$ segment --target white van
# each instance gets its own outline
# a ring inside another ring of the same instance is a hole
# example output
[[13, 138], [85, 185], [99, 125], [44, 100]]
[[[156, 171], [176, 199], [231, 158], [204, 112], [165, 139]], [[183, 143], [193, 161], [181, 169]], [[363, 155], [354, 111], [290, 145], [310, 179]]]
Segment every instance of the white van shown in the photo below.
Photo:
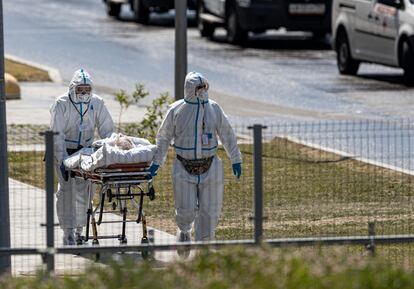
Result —
[[383, 64], [389, 66], [404, 68], [404, 78], [407, 84], [414, 84], [414, 0], [333, 0], [332, 20], [333, 42], [334, 47], [337, 53], [337, 63], [340, 74], [356, 75], [361, 62], [367, 62]]

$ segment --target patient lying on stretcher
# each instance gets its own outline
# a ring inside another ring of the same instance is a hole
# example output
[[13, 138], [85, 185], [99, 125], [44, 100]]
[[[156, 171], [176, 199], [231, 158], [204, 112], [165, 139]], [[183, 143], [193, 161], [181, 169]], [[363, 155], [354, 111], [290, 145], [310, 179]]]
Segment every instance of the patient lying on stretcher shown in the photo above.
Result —
[[133, 142], [130, 137], [120, 134], [118, 134], [114, 141], [111, 141], [107, 142], [108, 144], [116, 147], [122, 150], [129, 150], [135, 147], [135, 145]]
[[93, 171], [98, 168], [104, 168], [110, 165], [117, 164], [125, 164], [150, 163], [155, 153], [156, 146], [151, 144], [147, 139], [139, 138], [113, 133], [109, 138], [98, 140], [93, 143], [91, 148], [84, 148], [64, 160], [65, 169], [71, 170], [80, 168], [85, 171]]

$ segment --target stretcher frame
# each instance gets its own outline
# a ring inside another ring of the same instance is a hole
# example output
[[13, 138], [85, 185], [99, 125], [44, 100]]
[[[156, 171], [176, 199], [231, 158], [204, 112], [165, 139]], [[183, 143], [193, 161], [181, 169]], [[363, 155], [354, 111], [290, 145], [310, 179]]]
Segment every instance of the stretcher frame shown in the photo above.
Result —
[[[153, 187], [153, 178], [150, 172], [148, 172], [149, 163], [135, 163], [133, 164], [117, 164], [111, 165], [105, 168], [100, 168], [92, 172], [85, 171], [81, 169], [73, 169], [71, 172], [71, 177], [79, 178], [100, 186], [99, 195], [99, 202], [94, 209], [92, 203], [94, 193], [93, 186], [89, 185], [86, 233], [85, 242], [92, 238], [92, 244], [99, 245], [99, 239], [105, 239], [118, 238], [121, 244], [127, 244], [127, 237], [125, 231], [127, 222], [131, 222], [142, 223], [142, 237], [141, 244], [149, 243], [145, 214], [143, 209], [144, 197], [147, 196], [151, 201], [155, 199], [155, 191]], [[122, 223], [122, 229], [121, 234], [115, 235], [99, 236], [97, 226], [106, 223]], [[122, 221], [103, 221], [103, 214], [108, 213], [113, 213], [119, 205], [119, 211], [122, 215]], [[127, 220], [127, 202], [129, 199], [137, 210], [137, 216], [136, 220]], [[113, 211], [104, 211], [104, 206], [106, 197], [112, 204]], [[90, 226], [92, 227], [92, 236], [89, 236]], [[139, 202], [134, 198], [139, 197]], [[98, 220], [95, 219], [98, 212]], [[146, 185], [146, 190], [143, 186]]]

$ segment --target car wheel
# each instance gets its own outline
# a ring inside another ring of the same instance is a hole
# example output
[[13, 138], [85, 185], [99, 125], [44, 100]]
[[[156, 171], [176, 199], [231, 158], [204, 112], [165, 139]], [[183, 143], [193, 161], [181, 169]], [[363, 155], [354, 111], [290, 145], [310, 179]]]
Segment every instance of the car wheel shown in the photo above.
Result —
[[123, 4], [111, 2], [107, 2], [106, 5], [107, 11], [107, 15], [113, 17], [119, 17], [121, 10], [121, 5]]
[[227, 40], [229, 43], [236, 44], [241, 44], [245, 42], [247, 40], [248, 32], [241, 27], [239, 23], [238, 17], [234, 6], [231, 6], [228, 13], [227, 24]]
[[356, 75], [359, 68], [360, 62], [355, 60], [352, 58], [350, 46], [348, 40], [346, 33], [343, 32], [338, 35], [338, 39], [336, 47], [337, 57], [337, 63], [338, 69], [341, 74], [348, 75]]
[[404, 81], [406, 85], [413, 86], [414, 84], [414, 50], [412, 46], [407, 42], [409, 41], [404, 41], [402, 45], [402, 61], [401, 65], [404, 70]]
[[149, 19], [149, 14], [150, 12], [148, 8], [144, 6], [143, 1], [141, 0], [134, 0], [134, 8], [135, 18], [136, 22], [144, 24], [147, 24]]
[[200, 3], [197, 10], [198, 12], [198, 27], [201, 37], [205, 37], [212, 38], [214, 34], [215, 28], [216, 27], [212, 24], [202, 19], [201, 19], [200, 15], [205, 11], [202, 3]]

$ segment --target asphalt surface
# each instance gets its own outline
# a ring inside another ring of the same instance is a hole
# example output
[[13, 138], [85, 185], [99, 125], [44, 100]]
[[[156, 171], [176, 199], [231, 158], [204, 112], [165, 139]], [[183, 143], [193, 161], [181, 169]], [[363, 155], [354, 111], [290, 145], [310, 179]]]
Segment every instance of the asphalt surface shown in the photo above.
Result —
[[[232, 117], [240, 117], [300, 120], [317, 119], [350, 119], [359, 118], [392, 119], [413, 116], [412, 101], [414, 90], [406, 88], [402, 83], [402, 70], [367, 64], [362, 66], [358, 77], [339, 76], [336, 67], [335, 53], [330, 49], [329, 39], [317, 41], [302, 33], [287, 34], [282, 31], [253, 36], [244, 48], [224, 43], [225, 30], [219, 28], [213, 41], [200, 38], [197, 30], [194, 26], [194, 15], [189, 11], [188, 48], [189, 70], [201, 71], [211, 82], [211, 97], [219, 102]], [[106, 16], [104, 4], [99, 0], [4, 0], [5, 52], [13, 55], [59, 69], [65, 82], [69, 81], [73, 71], [82, 66], [90, 71], [100, 91], [109, 92], [122, 88], [131, 91], [136, 83], [144, 83], [153, 96], [168, 90], [172, 96], [174, 89], [174, 16], [172, 12], [167, 14], [152, 14], [149, 26], [134, 23], [128, 7], [123, 7], [122, 22]]]

